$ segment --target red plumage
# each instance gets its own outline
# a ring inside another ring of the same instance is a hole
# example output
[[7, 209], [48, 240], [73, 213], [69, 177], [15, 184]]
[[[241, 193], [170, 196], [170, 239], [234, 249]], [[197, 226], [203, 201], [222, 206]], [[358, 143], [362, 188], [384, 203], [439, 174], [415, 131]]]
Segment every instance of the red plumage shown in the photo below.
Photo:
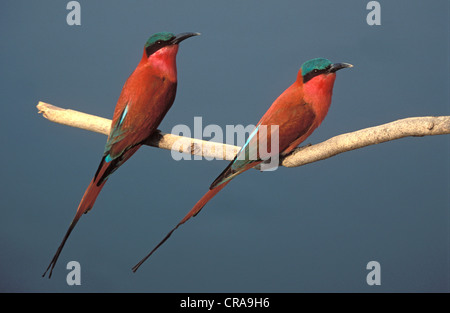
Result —
[[49, 279], [59, 256], [69, 236], [83, 213], [87, 213], [93, 206], [102, 188], [110, 175], [133, 155], [147, 138], [153, 134], [174, 102], [177, 84], [176, 58], [179, 42], [192, 36], [198, 35], [198, 33], [184, 33], [176, 36], [170, 33], [158, 33], [149, 38], [145, 46], [142, 58], [137, 67], [127, 80], [124, 85], [115, 108], [109, 136], [105, 148], [104, 154], [94, 178], [89, 185], [79, 205], [75, 216], [53, 258], [43, 276], [50, 270]]

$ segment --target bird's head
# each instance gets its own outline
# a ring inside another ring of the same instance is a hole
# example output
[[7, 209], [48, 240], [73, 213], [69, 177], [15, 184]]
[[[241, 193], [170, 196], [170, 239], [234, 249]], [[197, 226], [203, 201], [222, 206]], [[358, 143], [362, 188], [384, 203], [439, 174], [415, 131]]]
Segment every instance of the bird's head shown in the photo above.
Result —
[[336, 71], [340, 70], [340, 69], [353, 67], [353, 65], [346, 63], [331, 63], [328, 59], [322, 58], [317, 58], [304, 62], [301, 68], [301, 74], [303, 85], [310, 81], [313, 81], [315, 77], [320, 77], [323, 79], [327, 77], [333, 78], [333, 82], [335, 75]]
[[191, 32], [175, 35], [169, 32], [161, 32], [153, 35], [148, 39], [144, 47], [143, 55], [139, 65], [144, 68], [149, 67], [153, 69], [155, 74], [166, 76], [172, 81], [176, 81], [176, 57], [178, 50], [178, 46], [180, 42], [190, 37], [200, 35], [199, 33], [193, 33]]
[[327, 113], [331, 100], [334, 83], [336, 76], [336, 71], [345, 68], [353, 67], [353, 65], [346, 63], [331, 63], [328, 59], [322, 58], [315, 58], [304, 63], [299, 71], [296, 82], [302, 85], [303, 97], [304, 101], [313, 105], [315, 111], [323, 119]]
[[148, 39], [144, 47], [147, 58], [158, 52], [161, 53], [166, 53], [172, 50], [177, 50], [178, 44], [182, 41], [190, 37], [200, 35], [200, 33], [193, 33], [191, 32], [175, 35], [169, 32], [161, 32], [153, 35]]

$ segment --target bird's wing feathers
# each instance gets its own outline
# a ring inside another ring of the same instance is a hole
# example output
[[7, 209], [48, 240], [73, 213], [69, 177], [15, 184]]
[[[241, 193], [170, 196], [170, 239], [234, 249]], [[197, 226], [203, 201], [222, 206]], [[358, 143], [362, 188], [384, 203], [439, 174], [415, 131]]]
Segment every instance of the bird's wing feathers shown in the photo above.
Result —
[[[108, 156], [111, 149], [113, 145], [124, 139], [126, 137], [126, 133], [124, 128], [122, 127], [123, 125], [124, 120], [128, 112], [129, 103], [126, 103], [126, 104], [120, 115], [120, 118], [115, 119], [111, 126], [111, 131], [105, 146], [104, 153], [105, 156]], [[108, 160], [109, 159], [112, 159], [118, 156], [109, 156]]]
[[[140, 79], [135, 79], [136, 75], [132, 75], [126, 83], [118, 100], [111, 125], [111, 129], [105, 147], [103, 157], [98, 168], [95, 178], [98, 184], [102, 183], [106, 179], [138, 150], [144, 140], [148, 138], [157, 128], [174, 101], [176, 90], [176, 83], [170, 81], [159, 77], [154, 76], [150, 79], [147, 77]], [[101, 171], [101, 176], [97, 181], [97, 177]]]
[[236, 155], [233, 161], [231, 161], [221, 174], [217, 177], [213, 183], [211, 184], [210, 189], [213, 189], [222, 184], [230, 180], [241, 173], [261, 163], [261, 161], [258, 157], [258, 149], [257, 142], [259, 133], [260, 125], [262, 124], [258, 124], [249, 136], [246, 142]]
[[233, 161], [231, 161], [225, 169], [215, 180], [211, 185], [210, 190], [221, 184], [230, 180], [249, 169], [258, 165], [265, 160], [268, 160], [272, 155], [284, 154], [292, 150], [291, 145], [297, 146], [302, 141], [312, 132], [314, 126], [315, 114], [312, 106], [303, 102], [299, 103], [297, 98], [297, 102], [290, 103], [285, 100], [282, 102], [284, 106], [278, 105], [276, 101], [261, 119], [249, 137], [244, 145], [237, 154]]
[[107, 161], [111, 161], [119, 157], [131, 148], [142, 143], [146, 139], [155, 131], [171, 106], [175, 98], [176, 90], [176, 83], [160, 77], [154, 76], [150, 79], [148, 77], [140, 80], [136, 79], [128, 80], [119, 98], [114, 114], [109, 137], [105, 146], [104, 155]]

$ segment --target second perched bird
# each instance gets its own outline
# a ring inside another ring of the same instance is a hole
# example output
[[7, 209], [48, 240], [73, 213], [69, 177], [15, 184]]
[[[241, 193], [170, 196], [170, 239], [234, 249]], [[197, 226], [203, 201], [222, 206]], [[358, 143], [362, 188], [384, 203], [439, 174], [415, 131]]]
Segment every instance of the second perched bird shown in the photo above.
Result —
[[55, 254], [43, 276], [50, 270], [49, 275], [50, 279], [54, 267], [63, 248], [65, 243], [81, 216], [91, 210], [102, 188], [111, 174], [115, 171], [136, 152], [147, 138], [154, 133], [173, 103], [175, 98], [177, 83], [176, 57], [178, 50], [178, 44], [189, 37], [200, 35], [199, 33], [182, 33], [178, 35], [167, 32], [162, 32], [153, 35], [149, 38], [145, 45], [141, 61], [125, 83], [117, 103], [114, 113], [110, 132], [100, 164], [79, 205], [76, 214]]
[[[283, 156], [290, 152], [312, 134], [315, 129], [321, 124], [327, 114], [331, 102], [332, 92], [337, 71], [344, 68], [353, 67], [349, 63], [331, 63], [328, 59], [316, 58], [304, 63], [298, 73], [297, 80], [276, 99], [257, 125], [255, 130], [233, 160], [210, 186], [210, 190], [199, 200], [191, 210], [146, 257], [133, 267], [134, 272], [165, 242], [178, 227], [197, 214], [206, 204], [210, 200], [236, 176], [258, 165], [268, 157], [273, 157], [275, 153], [279, 153]], [[278, 136], [279, 149], [270, 148], [270, 152], [264, 153], [259, 149], [263, 144], [266, 148], [272, 141], [272, 136]]]

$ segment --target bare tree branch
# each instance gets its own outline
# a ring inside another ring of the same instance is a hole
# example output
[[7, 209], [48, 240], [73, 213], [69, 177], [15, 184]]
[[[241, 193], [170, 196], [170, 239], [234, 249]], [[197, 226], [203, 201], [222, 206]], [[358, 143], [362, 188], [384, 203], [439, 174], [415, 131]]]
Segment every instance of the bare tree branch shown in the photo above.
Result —
[[[317, 144], [296, 149], [281, 160], [281, 165], [288, 167], [295, 167], [329, 158], [341, 153], [384, 142], [406, 137], [439, 135], [450, 134], [450, 116], [418, 117], [407, 118], [345, 134], [339, 135]], [[147, 145], [170, 150], [174, 149], [183, 152], [210, 158], [232, 160], [241, 147], [163, 133], [158, 132], [144, 143]], [[37, 107], [46, 119], [54, 122], [103, 134], [108, 135], [110, 130], [111, 120], [104, 118], [68, 109], [63, 109], [40, 101]]]
[[417, 117], [407, 118], [381, 125], [364, 129], [349, 133], [339, 135], [331, 138], [323, 142], [304, 148], [297, 148], [289, 155], [282, 160], [282, 165], [288, 167], [295, 167], [329, 158], [338, 154], [368, 146], [406, 137], [418, 137], [436, 135], [450, 134], [450, 116], [441, 116], [431, 117]]
[[[171, 150], [175, 143], [177, 143], [177, 151], [185, 153], [219, 159], [232, 160], [241, 147], [206, 141], [164, 133], [159, 131], [153, 136], [148, 139], [145, 143], [147, 145], [164, 149]], [[44, 117], [50, 121], [99, 133], [109, 136], [111, 121], [112, 120], [72, 110], [60, 108], [40, 101], [37, 106], [39, 113], [42, 113]]]

